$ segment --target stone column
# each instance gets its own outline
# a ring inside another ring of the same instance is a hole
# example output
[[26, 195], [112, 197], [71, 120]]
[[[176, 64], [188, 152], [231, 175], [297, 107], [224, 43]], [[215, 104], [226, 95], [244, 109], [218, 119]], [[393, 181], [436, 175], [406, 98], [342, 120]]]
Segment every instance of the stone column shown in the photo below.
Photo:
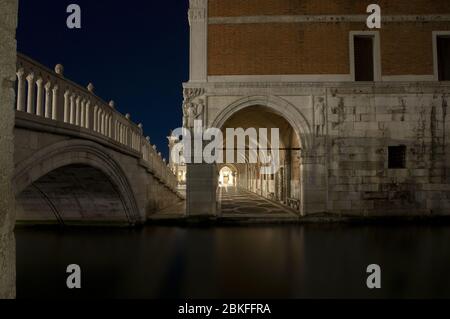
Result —
[[[17, 12], [18, 4], [17, 0], [4, 0], [0, 2], [0, 36], [2, 40], [0, 42], [0, 114], [2, 114], [0, 125], [0, 173], [1, 171], [0, 186], [1, 199], [0, 204], [0, 299], [5, 298], [15, 298], [15, 243], [13, 231], [15, 222], [14, 201], [14, 196], [11, 187], [11, 180], [14, 168], [13, 159], [14, 100], [15, 100], [14, 86], [16, 74], [16, 52], [15, 29], [17, 25]], [[23, 98], [19, 102], [19, 107], [24, 105]], [[21, 90], [19, 90], [19, 96], [23, 89], [23, 85]]]
[[[186, 193], [186, 212], [189, 217], [204, 218], [212, 218], [217, 216], [217, 201], [218, 173], [217, 164], [208, 164], [203, 162], [203, 153], [204, 145], [202, 145], [202, 137], [193, 138], [197, 134], [203, 134], [203, 132], [200, 133], [199, 128], [191, 129], [192, 141], [190, 146], [191, 150], [191, 154], [189, 155], [185, 150], [186, 161], [190, 157], [190, 164], [187, 164]], [[199, 144], [198, 149], [202, 152], [197, 154], [194, 139]], [[190, 147], [187, 143], [184, 147]]]

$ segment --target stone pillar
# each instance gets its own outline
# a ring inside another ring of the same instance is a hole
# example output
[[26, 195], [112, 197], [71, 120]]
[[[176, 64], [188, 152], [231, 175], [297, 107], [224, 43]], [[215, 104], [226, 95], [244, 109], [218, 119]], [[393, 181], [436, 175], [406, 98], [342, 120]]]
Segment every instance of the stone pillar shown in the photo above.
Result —
[[219, 174], [218, 171], [217, 164], [206, 164], [203, 160], [203, 151], [204, 147], [202, 139], [203, 131], [201, 128], [195, 128], [191, 130], [192, 141], [190, 146], [187, 142], [184, 148], [189, 147], [191, 148], [191, 153], [184, 151], [184, 155], [188, 161], [186, 175], [186, 212], [189, 217], [207, 218], [216, 217], [217, 215], [217, 191]]
[[217, 165], [213, 164], [187, 164], [186, 192], [187, 200], [186, 204], [187, 210], [187, 215], [190, 217], [215, 217], [217, 214], [217, 201], [216, 197], [218, 180], [218, 176]]
[[301, 175], [302, 175], [301, 206], [301, 211], [302, 215], [318, 213], [322, 213], [327, 211], [327, 169], [323, 162], [323, 159], [313, 151], [311, 152], [302, 152]]
[[207, 18], [208, 0], [190, 0], [189, 16], [190, 34], [190, 82], [207, 82]]
[[[15, 243], [13, 231], [15, 222], [14, 201], [14, 196], [11, 187], [11, 180], [14, 168], [13, 157], [14, 100], [15, 100], [14, 86], [16, 74], [16, 52], [15, 29], [17, 25], [17, 11], [18, 5], [17, 0], [4, 0], [0, 2], [0, 43], [0, 112], [2, 115], [0, 123], [0, 170], [1, 174], [0, 183], [0, 191], [1, 195], [0, 208], [0, 299], [5, 298], [15, 298]], [[23, 103], [23, 99], [19, 102]], [[19, 103], [19, 106], [24, 105]]]

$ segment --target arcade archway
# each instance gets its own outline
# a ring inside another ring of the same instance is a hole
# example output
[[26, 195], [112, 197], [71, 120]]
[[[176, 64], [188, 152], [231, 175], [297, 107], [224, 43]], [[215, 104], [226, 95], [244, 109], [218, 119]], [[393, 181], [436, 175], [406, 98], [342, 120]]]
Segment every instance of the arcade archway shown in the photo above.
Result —
[[[253, 105], [237, 110], [220, 127], [224, 135], [224, 150], [227, 150], [227, 131], [241, 128], [246, 132], [253, 129], [258, 132], [258, 148], [267, 148], [265, 154], [270, 157], [269, 162], [274, 162], [272, 156], [278, 155], [277, 167], [270, 173], [264, 172], [264, 167], [268, 166], [268, 160], [261, 158], [259, 151], [256, 163], [251, 158], [250, 151], [255, 145], [247, 135], [245, 139], [245, 149], [239, 149], [237, 136], [234, 145], [235, 156], [232, 160], [225, 155], [225, 164], [219, 167], [219, 182], [222, 177], [222, 169], [232, 167], [236, 170], [234, 183], [240, 190], [251, 193], [287, 206], [293, 204], [299, 211], [302, 192], [301, 163], [301, 142], [298, 134], [289, 121], [275, 109], [261, 105]], [[259, 133], [261, 129], [267, 129], [267, 146], [262, 146]], [[275, 152], [275, 146], [272, 146], [272, 138], [271, 129], [278, 129], [278, 144]]]

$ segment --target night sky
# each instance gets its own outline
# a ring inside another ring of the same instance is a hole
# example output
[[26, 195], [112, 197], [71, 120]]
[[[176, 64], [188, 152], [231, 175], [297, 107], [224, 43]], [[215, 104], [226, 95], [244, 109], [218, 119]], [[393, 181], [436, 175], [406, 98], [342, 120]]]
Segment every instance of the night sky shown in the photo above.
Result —
[[[118, 110], [124, 114], [131, 113], [133, 122], [144, 124], [144, 134], [150, 136], [152, 141], [167, 158], [168, 150], [166, 137], [171, 129], [181, 126], [182, 82], [188, 81], [189, 63], [189, 29], [187, 16], [188, 0], [168, 0], [160, 1], [138, 0], [117, 1], [105, 0], [20, 0], [19, 17], [19, 26], [17, 31], [18, 51], [52, 69], [58, 62], [65, 66], [65, 77], [85, 87], [91, 81], [95, 86], [95, 93], [106, 101], [114, 100]], [[65, 8], [72, 3], [80, 5], [82, 14], [82, 29], [67, 29], [66, 22], [68, 15]]]

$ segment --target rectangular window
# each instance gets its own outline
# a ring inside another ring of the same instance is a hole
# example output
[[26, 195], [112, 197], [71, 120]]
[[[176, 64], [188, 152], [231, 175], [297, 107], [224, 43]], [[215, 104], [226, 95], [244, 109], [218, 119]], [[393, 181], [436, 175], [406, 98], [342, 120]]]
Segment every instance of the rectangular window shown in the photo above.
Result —
[[437, 54], [438, 62], [437, 60], [438, 66], [438, 75], [439, 81], [450, 81], [450, 36], [437, 36]]
[[355, 81], [374, 81], [374, 38], [371, 36], [367, 36], [361, 35], [354, 37], [354, 53]]
[[402, 145], [400, 146], [390, 146], [388, 150], [388, 168], [391, 169], [402, 169], [406, 168], [406, 146]]

